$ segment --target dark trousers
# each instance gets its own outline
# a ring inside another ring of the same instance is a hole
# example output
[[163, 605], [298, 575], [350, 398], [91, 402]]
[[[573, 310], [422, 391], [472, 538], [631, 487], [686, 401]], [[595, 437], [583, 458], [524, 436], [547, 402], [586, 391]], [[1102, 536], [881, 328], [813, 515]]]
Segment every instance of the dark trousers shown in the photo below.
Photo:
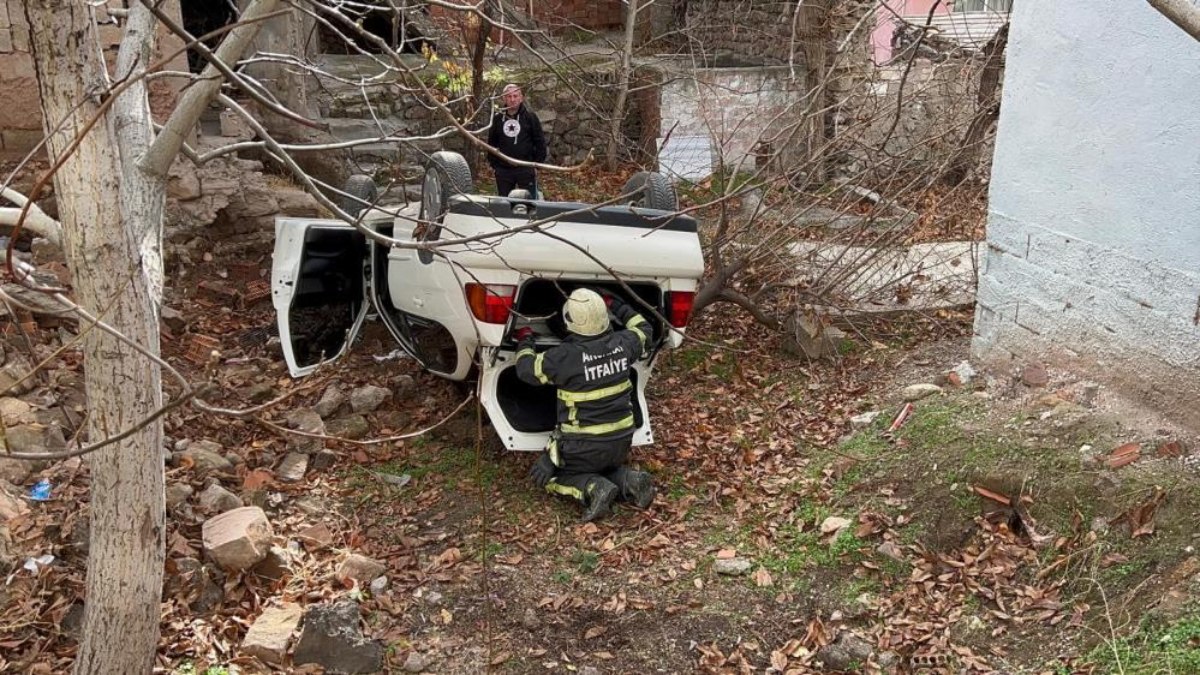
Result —
[[547, 448], [558, 469], [546, 487], [546, 491], [571, 497], [585, 503], [587, 502], [588, 487], [592, 480], [602, 477], [623, 488], [629, 468], [625, 466], [631, 449], [632, 436], [614, 439], [580, 439], [552, 437], [551, 444], [558, 448]]
[[536, 190], [536, 172], [533, 168], [525, 167], [496, 167], [495, 174], [498, 196], [507, 197], [511, 191], [518, 187], [529, 191], [534, 197], [538, 196]]

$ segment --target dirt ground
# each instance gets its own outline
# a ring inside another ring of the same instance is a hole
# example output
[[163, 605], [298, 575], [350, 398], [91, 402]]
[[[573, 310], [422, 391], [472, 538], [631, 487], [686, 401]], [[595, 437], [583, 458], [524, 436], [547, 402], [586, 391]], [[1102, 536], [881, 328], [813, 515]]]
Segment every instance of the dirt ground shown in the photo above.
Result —
[[[330, 545], [305, 551], [293, 573], [275, 582], [249, 574], [216, 580], [217, 594], [202, 608], [180, 573], [168, 574], [160, 655], [161, 673], [263, 672], [269, 669], [238, 652], [241, 637], [265, 604], [279, 599], [309, 604], [345, 597], [360, 603], [366, 634], [387, 644], [387, 672], [640, 673], [994, 672], [998, 673], [1183, 672], [1200, 663], [1200, 614], [1196, 606], [1197, 440], [1129, 410], [1115, 394], [1063, 372], [1024, 368], [947, 377], [968, 355], [969, 316], [956, 314], [875, 326], [832, 363], [794, 360], [746, 318], [720, 311], [699, 318], [683, 348], [664, 355], [648, 391], [657, 442], [635, 452], [635, 461], [655, 474], [660, 495], [646, 512], [625, 508], [609, 520], [583, 526], [575, 505], [533, 492], [525, 477], [532, 455], [504, 453], [473, 403], [425, 436], [375, 444], [329, 441], [337, 461], [290, 485], [270, 479], [287, 441], [265, 426], [181, 411], [166, 422], [170, 439], [216, 440], [243, 460], [223, 486], [267, 510], [281, 546], [322, 522], [333, 535]], [[291, 409], [312, 405], [332, 382], [350, 388], [370, 383], [395, 389], [406, 375], [417, 385], [367, 416], [370, 437], [396, 436], [440, 423], [463, 399], [465, 389], [418, 371], [375, 325], [342, 364], [300, 382], [288, 378], [272, 335], [273, 315], [268, 301], [237, 307], [197, 281], [259, 273], [267, 259], [232, 268], [214, 264], [190, 271], [175, 306], [203, 308], [163, 350], [193, 377], [212, 377], [225, 403], [249, 405], [256, 384], [296, 394], [263, 416], [278, 421]], [[76, 641], [85, 559], [87, 465], [73, 461], [45, 469], [58, 495], [13, 528], [13, 550], [21, 557], [53, 552], [58, 561], [35, 575], [19, 572], [0, 591], [0, 638], [5, 672], [66, 672]], [[375, 591], [341, 585], [331, 572], [349, 551], [386, 562], [387, 586]], [[170, 516], [169, 558], [177, 560], [198, 555], [200, 519]], [[221, 355], [218, 369], [188, 358], [192, 334], [212, 337]], [[915, 402], [904, 424], [888, 430], [903, 407], [903, 388], [925, 382], [943, 389]], [[207, 479], [186, 466], [170, 468], [167, 481], [203, 489]], [[881, 414], [860, 429], [849, 418], [873, 410]], [[737, 575], [717, 571], [739, 560], [747, 564]]]

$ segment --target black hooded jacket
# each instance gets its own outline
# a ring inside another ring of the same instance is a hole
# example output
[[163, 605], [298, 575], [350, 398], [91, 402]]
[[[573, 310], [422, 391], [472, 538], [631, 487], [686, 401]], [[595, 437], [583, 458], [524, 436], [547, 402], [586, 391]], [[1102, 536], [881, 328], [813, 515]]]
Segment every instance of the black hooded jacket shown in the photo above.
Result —
[[[508, 114], [506, 109], [502, 109], [493, 116], [488, 138], [489, 145], [512, 158], [525, 161], [544, 162], [547, 156], [546, 144], [541, 124], [537, 115], [522, 102], [515, 116]], [[489, 153], [488, 159], [493, 169], [515, 168], [512, 164]], [[515, 122], [517, 133], [514, 138], [506, 133], [506, 125], [511, 134]]]

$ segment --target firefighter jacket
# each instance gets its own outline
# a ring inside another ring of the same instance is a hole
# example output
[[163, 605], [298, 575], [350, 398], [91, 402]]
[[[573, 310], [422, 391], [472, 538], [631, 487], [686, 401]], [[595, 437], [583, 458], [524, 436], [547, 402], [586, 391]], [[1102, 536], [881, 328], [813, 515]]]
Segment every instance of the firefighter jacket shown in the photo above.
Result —
[[625, 303], [615, 303], [612, 312], [625, 329], [607, 332], [595, 337], [571, 335], [562, 343], [540, 354], [536, 352], [531, 337], [522, 342], [517, 355], [517, 376], [529, 384], [557, 386], [557, 431], [562, 439], [615, 439], [631, 436], [635, 428], [631, 393], [633, 386], [629, 375], [634, 363], [646, 353], [652, 336], [651, 324]]
[[[488, 136], [488, 144], [505, 155], [522, 161], [545, 162], [547, 155], [547, 148], [541, 123], [537, 115], [522, 103], [515, 116], [508, 114], [505, 109], [494, 114]], [[496, 156], [489, 154], [487, 159], [494, 169], [511, 169], [515, 166]]]

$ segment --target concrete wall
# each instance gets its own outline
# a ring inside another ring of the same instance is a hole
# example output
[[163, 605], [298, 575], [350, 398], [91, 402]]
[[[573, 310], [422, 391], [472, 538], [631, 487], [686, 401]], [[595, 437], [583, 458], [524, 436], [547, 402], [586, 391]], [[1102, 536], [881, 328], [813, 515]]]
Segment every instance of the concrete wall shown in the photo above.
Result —
[[1200, 428], [1200, 86], [1200, 52], [1195, 41], [1144, 3], [1107, 3], [1103, 12], [1085, 0], [1057, 0], [1053, 2], [1017, 2], [1015, 7], [991, 187], [987, 254], [980, 284], [973, 350], [985, 358], [1033, 358], [1043, 354], [1068, 357], [1190, 427]]

